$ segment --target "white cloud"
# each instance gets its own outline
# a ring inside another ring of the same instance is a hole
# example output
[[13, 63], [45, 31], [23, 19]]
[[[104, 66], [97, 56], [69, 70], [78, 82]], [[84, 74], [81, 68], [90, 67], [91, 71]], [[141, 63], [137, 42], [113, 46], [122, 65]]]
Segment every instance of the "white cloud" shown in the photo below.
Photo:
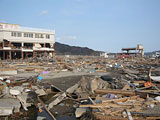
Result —
[[68, 36], [60, 36], [55, 38], [56, 41], [62, 41], [75, 40], [77, 39], [77, 36], [74, 36], [70, 35]]
[[41, 10], [41, 15], [45, 15], [49, 13], [48, 12], [47, 10], [43, 10], [42, 12]]

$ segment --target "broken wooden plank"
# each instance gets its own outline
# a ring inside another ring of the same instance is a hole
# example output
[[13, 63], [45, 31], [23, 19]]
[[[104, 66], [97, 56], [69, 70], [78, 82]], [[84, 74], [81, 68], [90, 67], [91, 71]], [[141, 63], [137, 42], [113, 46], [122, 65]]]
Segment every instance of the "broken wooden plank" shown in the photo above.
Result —
[[47, 112], [53, 120], [57, 120], [56, 119], [53, 115], [46, 107], [42, 100], [38, 97], [38, 101], [42, 104], [43, 107]]
[[123, 105], [119, 105], [111, 103], [99, 103], [101, 104], [90, 105], [92, 104], [85, 105], [81, 105], [78, 107], [84, 107], [97, 108], [110, 108], [111, 107], [120, 108], [124, 107], [122, 108], [129, 108], [133, 106], [131, 105], [127, 105], [129, 106]]
[[138, 96], [133, 96], [131, 97], [126, 97], [117, 99], [105, 100], [104, 99], [103, 103], [114, 102], [124, 102], [128, 100], [134, 100], [140, 97]]
[[160, 116], [159, 112], [158, 114], [154, 113], [149, 113], [137, 112], [131, 112], [131, 114], [136, 115], [149, 116]]
[[66, 96], [66, 95], [65, 91], [64, 93], [60, 94], [56, 99], [49, 104], [49, 109], [50, 109], [55, 105], [56, 105], [62, 101]]
[[95, 90], [95, 93], [100, 94], [108, 94], [106, 93], [114, 94], [118, 94], [128, 96], [135, 96], [135, 94], [136, 96], [135, 91], [123, 90], [117, 89], [113, 90], [115, 89], [112, 90], [108, 89], [104, 90], [103, 89], [99, 90]]

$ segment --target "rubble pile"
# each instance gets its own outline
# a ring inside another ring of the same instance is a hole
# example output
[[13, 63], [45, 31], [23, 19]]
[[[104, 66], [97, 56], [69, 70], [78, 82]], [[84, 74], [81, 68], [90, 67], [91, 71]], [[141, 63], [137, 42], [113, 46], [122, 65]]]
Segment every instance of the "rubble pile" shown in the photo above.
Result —
[[[36, 76], [24, 77], [19, 77], [21, 78], [10, 76], [6, 76], [0, 77], [0, 86], [1, 90], [0, 99], [0, 116], [2, 117], [7, 116], [8, 119], [18, 119], [21, 117], [25, 118], [26, 119], [36, 119], [38, 111], [38, 110], [40, 111], [46, 107], [42, 105], [45, 104], [41, 101], [40, 96], [43, 96], [49, 94], [51, 90], [51, 85], [48, 86], [50, 87], [46, 87], [45, 85], [42, 86], [38, 78], [38, 75], [34, 75]], [[34, 115], [32, 116], [30, 112], [30, 108], [32, 107], [35, 106]]]
[[[150, 66], [154, 66], [152, 74], [155, 75], [159, 75], [160, 73], [154, 71], [159, 71], [159, 63], [155, 66], [151, 61], [147, 60], [137, 59], [132, 60], [124, 60], [118, 61], [114, 60], [110, 60], [109, 65], [105, 62], [106, 67], [106, 71], [113, 72], [113, 79], [109, 76], [82, 77], [82, 78], [78, 83], [66, 90], [65, 94], [70, 94], [71, 97], [73, 93], [77, 95], [76, 101], [77, 100], [81, 101], [77, 106], [75, 113], [76, 117], [81, 117], [84, 113], [90, 115], [90, 118], [87, 116], [88, 119], [116, 119], [159, 119], [160, 115], [158, 109], [160, 104], [159, 103], [160, 101], [156, 98], [159, 98], [160, 94], [159, 95], [160, 90], [159, 85], [160, 79], [158, 76], [159, 81], [155, 81], [151, 75], [151, 70]], [[89, 113], [88, 108], [91, 108]], [[101, 64], [100, 61], [96, 63]], [[88, 102], [84, 102], [85, 99]], [[66, 95], [64, 98], [68, 96]]]
[[[63, 115], [68, 119], [72, 119], [99, 120], [113, 120], [122, 119], [131, 120], [135, 119], [140, 120], [148, 119], [146, 120], [160, 119], [160, 115], [159, 111], [160, 105], [160, 64], [159, 60], [155, 60], [147, 58], [117, 58], [108, 59], [99, 57], [77, 56], [57, 56], [54, 61], [46, 60], [35, 60], [28, 60], [22, 62], [14, 61], [10, 63], [4, 60], [0, 65], [1, 66], [0, 71], [0, 116], [8, 116], [13, 119], [21, 117], [28, 119], [32, 119], [29, 116], [31, 115], [30, 110], [34, 105], [36, 119], [55, 119]], [[80, 79], [71, 78], [70, 76], [79, 76]], [[50, 118], [43, 116], [44, 112], [46, 112]], [[61, 80], [55, 80], [55, 78], [61, 78]], [[69, 78], [66, 83], [66, 77], [70, 77]]]

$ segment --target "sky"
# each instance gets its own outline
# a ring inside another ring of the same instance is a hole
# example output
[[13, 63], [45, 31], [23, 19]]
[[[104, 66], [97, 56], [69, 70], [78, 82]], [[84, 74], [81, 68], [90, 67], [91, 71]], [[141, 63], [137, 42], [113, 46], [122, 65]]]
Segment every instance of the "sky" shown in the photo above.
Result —
[[56, 32], [55, 37], [55, 41], [66, 44], [75, 46], [88, 47], [92, 49], [97, 50], [108, 52], [121, 52], [121, 48], [135, 47], [139, 44], [143, 44], [145, 52], [160, 50], [160, 0], [0, 0], [0, 23], [4, 23], [19, 24], [25, 27], [41, 28], [48, 29], [55, 29]]

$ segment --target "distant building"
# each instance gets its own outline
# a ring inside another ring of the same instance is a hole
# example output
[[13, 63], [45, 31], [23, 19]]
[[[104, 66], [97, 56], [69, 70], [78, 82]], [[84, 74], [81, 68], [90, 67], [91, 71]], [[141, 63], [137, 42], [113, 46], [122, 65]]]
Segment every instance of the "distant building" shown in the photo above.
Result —
[[154, 52], [156, 53], [152, 54], [152, 57], [155, 58], [159, 58], [160, 56], [160, 52]]
[[139, 56], [137, 55], [139, 55], [143, 57], [144, 55], [144, 49], [142, 45], [138, 44], [137, 47], [133, 48], [122, 48], [122, 54], [131, 55]]
[[100, 52], [100, 56], [106, 58], [108, 58], [108, 54], [106, 52], [102, 52], [101, 54]]
[[160, 52], [156, 52], [155, 55], [156, 57], [160, 57]]
[[55, 30], [49, 30], [32, 28], [22, 27], [18, 24], [14, 24], [0, 23], [0, 55], [1, 59], [10, 59], [10, 60], [14, 58], [21, 58], [23, 59], [28, 56], [36, 57], [38, 54], [42, 54], [45, 56], [49, 55], [52, 57], [53, 57], [54, 51], [54, 44]]

